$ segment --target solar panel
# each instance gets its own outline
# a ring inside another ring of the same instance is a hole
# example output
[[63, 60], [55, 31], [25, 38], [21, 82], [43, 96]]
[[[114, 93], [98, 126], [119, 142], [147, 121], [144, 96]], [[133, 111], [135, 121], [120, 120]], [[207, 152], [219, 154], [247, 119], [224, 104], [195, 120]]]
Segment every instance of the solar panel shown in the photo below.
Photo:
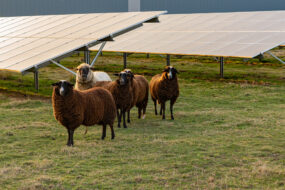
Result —
[[145, 22], [165, 13], [161, 11], [154, 11], [152, 12], [139, 12], [117, 13], [76, 14], [72, 15], [59, 15], [37, 16], [9, 17], [4, 17], [0, 19], [0, 69], [24, 72], [35, 67], [41, 67], [50, 62], [51, 59], [61, 58], [68, 55], [69, 53], [84, 47], [89, 47], [92, 45], [102, 43], [99, 41], [109, 36], [116, 36], [141, 25], [141, 23]]
[[[147, 23], [142, 27], [132, 31], [126, 35], [122, 35], [116, 38], [114, 42], [108, 42], [102, 51], [133, 53], [171, 54], [180, 55], [195, 55], [208, 56], [235, 57], [252, 58], [273, 48], [285, 42], [285, 11], [261, 11], [259, 12], [243, 12], [221, 13], [185, 14], [173, 14], [163, 15], [159, 17], [160, 23], [155, 25]], [[96, 52], [100, 47], [95, 46], [90, 49]]]

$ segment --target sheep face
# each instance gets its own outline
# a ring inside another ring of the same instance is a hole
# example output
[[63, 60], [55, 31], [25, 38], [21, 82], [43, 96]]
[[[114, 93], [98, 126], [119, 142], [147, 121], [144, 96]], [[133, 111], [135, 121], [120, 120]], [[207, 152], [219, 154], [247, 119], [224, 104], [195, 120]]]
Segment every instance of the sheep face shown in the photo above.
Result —
[[163, 72], [166, 74], [167, 79], [171, 80], [175, 78], [177, 73], [180, 73], [172, 66], [166, 66]]
[[64, 97], [65, 96], [68, 94], [69, 94], [70, 90], [71, 92], [73, 88], [73, 84], [69, 83], [68, 81], [62, 80], [58, 82], [51, 85], [55, 87], [55, 90], [59, 95]]
[[128, 75], [128, 80], [132, 80], [134, 77], [134, 75], [130, 69], [124, 69], [123, 72], [125, 72], [130, 75]]
[[93, 71], [92, 73], [90, 65], [84, 63], [80, 65], [77, 68], [77, 77], [82, 80], [79, 81], [86, 82], [91, 81], [92, 79]]
[[114, 74], [114, 75], [119, 77], [119, 79], [117, 79], [117, 83], [122, 86], [125, 85], [127, 85], [130, 79], [131, 74], [130, 74], [126, 72], [122, 71], [122, 72]]

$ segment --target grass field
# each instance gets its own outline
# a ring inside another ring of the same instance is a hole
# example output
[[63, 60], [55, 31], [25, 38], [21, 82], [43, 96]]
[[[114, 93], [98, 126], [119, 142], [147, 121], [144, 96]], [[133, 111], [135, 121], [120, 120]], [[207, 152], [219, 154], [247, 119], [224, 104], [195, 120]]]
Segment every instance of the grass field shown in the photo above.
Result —
[[[285, 189], [285, 66], [279, 64], [267, 57], [262, 63], [255, 59], [244, 63], [241, 59], [227, 59], [225, 66], [225, 79], [218, 78], [219, 66], [212, 58], [182, 57], [184, 58], [173, 58], [172, 63], [182, 72], [179, 76], [181, 95], [174, 107], [174, 121], [170, 120], [169, 104], [168, 102], [166, 120], [162, 121], [160, 116], [154, 116], [153, 101], [149, 101], [146, 120], [137, 120], [137, 110], [133, 109], [131, 115], [132, 122], [127, 129], [115, 128], [116, 140], [110, 140], [110, 129], [107, 130], [107, 136], [104, 141], [100, 140], [101, 134], [101, 126], [90, 127], [88, 133], [84, 135], [85, 127], [81, 127], [75, 131], [74, 141], [75, 146], [70, 148], [65, 145], [67, 140], [67, 133], [64, 127], [57, 123], [53, 117], [50, 97], [52, 88], [49, 84], [61, 79], [74, 80], [72, 75], [53, 65], [40, 70], [40, 86], [39, 97], [30, 96], [24, 97], [18, 93], [30, 95], [35, 94], [32, 84], [33, 75], [26, 76], [0, 71], [0, 87], [2, 91], [0, 95], [0, 184], [2, 189]], [[165, 63], [164, 59], [158, 56], [152, 56], [149, 60], [142, 55], [131, 55], [128, 59], [134, 72], [145, 75], [149, 80], [155, 73], [160, 73]], [[122, 70], [122, 57], [115, 54], [105, 54], [98, 61], [96, 68], [107, 71], [111, 74]], [[66, 67], [73, 68], [79, 63], [81, 58], [74, 56], [61, 61]]]

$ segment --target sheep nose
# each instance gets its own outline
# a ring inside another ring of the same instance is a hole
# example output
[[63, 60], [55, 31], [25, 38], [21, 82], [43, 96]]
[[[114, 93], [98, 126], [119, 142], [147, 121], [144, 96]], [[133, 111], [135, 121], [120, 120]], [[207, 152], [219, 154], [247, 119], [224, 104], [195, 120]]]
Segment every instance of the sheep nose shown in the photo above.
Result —
[[65, 92], [63, 87], [61, 87], [59, 91], [60, 91], [60, 95], [63, 96], [64, 96]]
[[125, 80], [121, 79], [120, 82], [121, 85], [125, 85], [126, 81], [125, 83]]

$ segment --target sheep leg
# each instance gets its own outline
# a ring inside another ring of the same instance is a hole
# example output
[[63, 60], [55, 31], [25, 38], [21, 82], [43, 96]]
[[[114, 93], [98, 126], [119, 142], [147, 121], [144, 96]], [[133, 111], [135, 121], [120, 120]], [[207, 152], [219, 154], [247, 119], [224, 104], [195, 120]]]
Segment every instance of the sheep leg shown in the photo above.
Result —
[[160, 115], [162, 115], [162, 106], [161, 104], [160, 111]]
[[123, 114], [122, 112], [123, 116], [123, 124], [124, 128], [128, 128], [127, 127], [125, 120], [125, 112], [126, 114], [125, 110], [122, 110]]
[[74, 131], [69, 129], [68, 130], [68, 137], [67, 146], [72, 146], [73, 144], [73, 135]]
[[161, 102], [161, 106], [163, 114], [162, 119], [165, 119], [165, 102]]
[[71, 140], [70, 135], [71, 137], [70, 132], [70, 131], [71, 130], [67, 129], [68, 133], [68, 137], [67, 146], [71, 146]]
[[103, 141], [106, 136], [106, 124], [103, 124], [102, 132], [102, 136], [101, 138]]
[[141, 111], [142, 111], [141, 107], [138, 107], [138, 117], [140, 120], [141, 116]]
[[118, 123], [118, 128], [120, 128], [121, 116], [122, 112], [119, 111], [119, 109], [117, 109], [117, 113]]
[[154, 99], [153, 98], [155, 110], [155, 115], [157, 115], [157, 101]]
[[130, 109], [128, 112], [128, 117], [127, 115], [128, 119], [127, 117], [127, 122], [130, 123]]
[[175, 99], [171, 99], [170, 106], [171, 115], [171, 119], [174, 120], [173, 111], [173, 106], [175, 102]]
[[111, 132], [111, 139], [114, 139], [115, 137], [115, 135], [114, 131], [113, 126], [114, 125], [110, 124]]
[[74, 130], [70, 130], [71, 142], [72, 147], [74, 144], [73, 138]]
[[144, 103], [142, 107], [143, 113], [142, 119], [145, 119], [146, 113], [146, 105], [148, 104]]

